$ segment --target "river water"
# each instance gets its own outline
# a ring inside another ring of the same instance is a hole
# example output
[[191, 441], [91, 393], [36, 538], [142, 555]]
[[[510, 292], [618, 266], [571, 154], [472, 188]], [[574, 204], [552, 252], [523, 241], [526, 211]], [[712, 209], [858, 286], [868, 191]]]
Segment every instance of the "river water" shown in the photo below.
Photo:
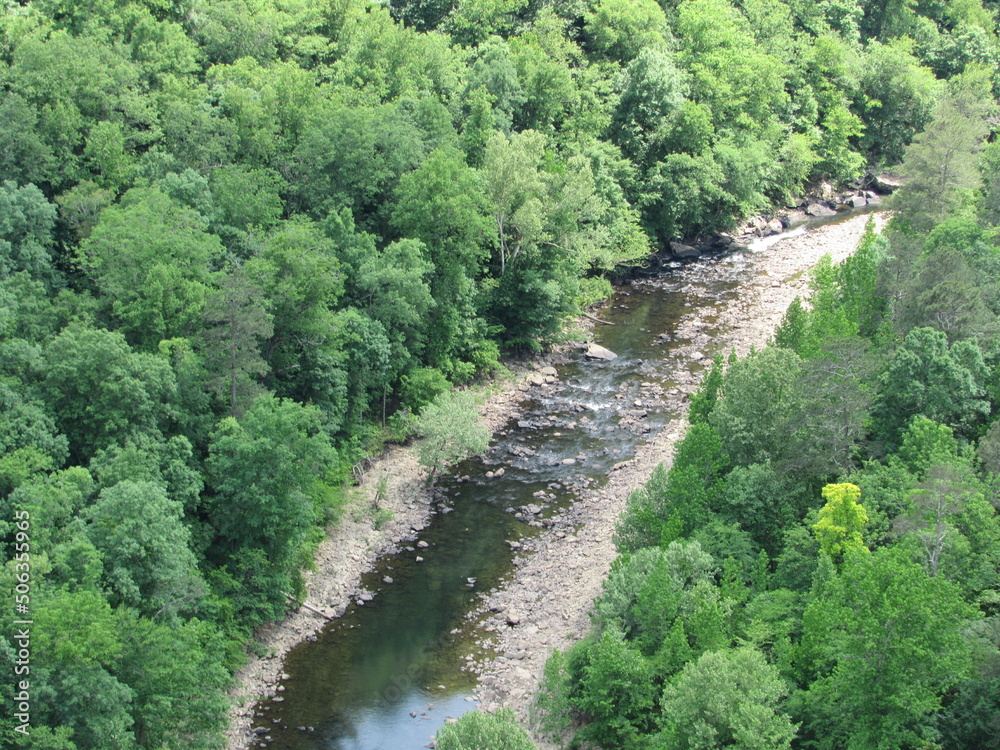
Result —
[[[693, 377], [714, 355], [713, 311], [755, 277], [754, 258], [773, 241], [744, 252], [670, 265], [662, 276], [634, 283], [618, 291], [598, 315], [614, 325], [596, 325], [594, 340], [620, 355], [612, 361], [575, 360], [558, 368], [558, 382], [528, 391], [518, 417], [497, 433], [486, 456], [464, 462], [438, 482], [441, 493], [430, 523], [397, 554], [385, 556], [361, 584], [375, 595], [371, 601], [354, 603], [313, 642], [300, 643], [286, 658], [279, 699], [260, 702], [253, 725], [260, 731], [255, 745], [282, 750], [413, 750], [427, 746], [436, 731], [448, 720], [476, 707], [475, 676], [465, 669], [481, 634], [470, 615], [481, 593], [500, 585], [513, 571], [511, 541], [539, 532], [539, 522], [571, 504], [576, 490], [603, 483], [612, 465], [631, 458], [640, 442], [648, 439], [679, 414], [684, 396], [693, 392]], [[696, 315], [702, 324], [696, 337], [684, 338], [681, 321]], [[515, 512], [531, 503], [543, 507], [537, 516]], [[502, 466], [502, 477], [486, 477]]]

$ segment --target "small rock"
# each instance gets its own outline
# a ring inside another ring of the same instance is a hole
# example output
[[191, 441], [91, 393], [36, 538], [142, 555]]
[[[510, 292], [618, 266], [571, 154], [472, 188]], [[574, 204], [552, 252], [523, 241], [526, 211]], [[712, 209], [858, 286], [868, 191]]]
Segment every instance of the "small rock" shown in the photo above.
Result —
[[424, 560], [424, 558], [420, 556], [416, 556], [415, 561], [416, 562], [423, 562]]
[[416, 546], [423, 549], [429, 547], [429, 544], [425, 541], [421, 540], [417, 542]]
[[387, 584], [391, 584], [394, 582], [393, 578], [389, 576], [385, 576], [383, 579], [383, 583]]
[[557, 377], [557, 370], [551, 366], [547, 366], [540, 369], [539, 373], [544, 376]]
[[866, 198], [862, 196], [858, 195], [852, 197], [847, 201], [849, 205], [855, 208], [860, 208], [866, 206], [868, 202]]
[[572, 458], [564, 458], [561, 463], [564, 465], [572, 465], [576, 464], [576, 459]]

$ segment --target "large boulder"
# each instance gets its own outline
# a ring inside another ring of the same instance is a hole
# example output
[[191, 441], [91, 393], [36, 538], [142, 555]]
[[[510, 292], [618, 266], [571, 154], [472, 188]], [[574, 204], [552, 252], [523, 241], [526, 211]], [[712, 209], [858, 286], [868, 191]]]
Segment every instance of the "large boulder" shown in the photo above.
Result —
[[827, 206], [820, 203], [812, 203], [806, 208], [806, 212], [809, 216], [821, 218], [833, 216], [837, 213]]
[[863, 196], [859, 195], [855, 195], [847, 200], [848, 205], [854, 208], [860, 208], [865, 206], [868, 204], [868, 200]]
[[614, 360], [618, 355], [606, 348], [590, 342], [584, 354], [588, 358], [602, 360]]
[[670, 244], [670, 249], [675, 258], [694, 258], [699, 257], [701, 253], [698, 248], [678, 242], [672, 241]]
[[882, 173], [873, 177], [872, 183], [877, 191], [881, 193], [892, 193], [902, 185], [901, 180], [895, 175], [888, 173]]

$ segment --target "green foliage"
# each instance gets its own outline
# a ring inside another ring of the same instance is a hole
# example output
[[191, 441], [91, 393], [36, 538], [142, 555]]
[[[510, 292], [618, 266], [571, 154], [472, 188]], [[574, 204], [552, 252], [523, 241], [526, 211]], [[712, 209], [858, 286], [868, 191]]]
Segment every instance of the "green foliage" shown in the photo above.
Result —
[[[297, 555], [318, 512], [312, 500], [336, 457], [322, 428], [319, 410], [292, 401], [265, 395], [256, 399], [242, 420], [226, 417], [211, 435], [207, 468], [214, 491], [209, 510], [218, 538], [215, 545], [220, 558], [236, 566], [250, 563], [249, 555], [259, 551], [270, 562], [256, 573], [260, 576], [281, 575], [294, 579], [297, 574]], [[281, 592], [266, 591], [268, 598]]]
[[433, 401], [450, 387], [450, 383], [440, 371], [434, 368], [416, 368], [402, 377], [402, 396], [404, 404], [413, 411], [419, 413], [422, 408]]
[[963, 642], [962, 628], [975, 616], [973, 609], [962, 601], [956, 587], [940, 577], [931, 578], [901, 550], [886, 549], [869, 555], [857, 550], [846, 557], [842, 572], [830, 581], [828, 591], [808, 605], [803, 622], [803, 641], [818, 651], [818, 676], [803, 697], [803, 707], [818, 747], [913, 747], [931, 736], [934, 713], [940, 709], [942, 693], [955, 684], [969, 669], [969, 654]]
[[692, 397], [688, 412], [688, 420], [693, 425], [697, 423], [707, 423], [710, 415], [716, 404], [722, 382], [724, 368], [722, 355], [718, 354], [713, 360], [711, 369], [700, 385], [698, 390]]
[[945, 334], [929, 328], [917, 328], [908, 334], [880, 377], [879, 392], [873, 407], [873, 415], [880, 435], [890, 443], [897, 443], [904, 428], [914, 416], [920, 414], [932, 420], [950, 425], [961, 434], [968, 435], [991, 409], [985, 397], [986, 370], [979, 347], [973, 340], [961, 341], [949, 347]]
[[657, 747], [688, 750], [732, 747], [766, 749], [790, 748], [797, 728], [781, 709], [781, 700], [787, 692], [786, 685], [773, 665], [768, 664], [760, 652], [752, 648], [745, 647], [736, 650], [704, 653], [697, 661], [689, 663], [673, 682], [666, 685], [662, 702], [664, 730], [656, 739]]
[[510, 709], [505, 708], [493, 713], [474, 711], [466, 713], [454, 724], [443, 727], [435, 737], [436, 746], [442, 750], [534, 750], [535, 746], [524, 729], [519, 726], [513, 713]]
[[772, 550], [778, 547], [778, 540], [772, 536], [797, 519], [799, 509], [796, 502], [794, 484], [788, 476], [776, 470], [770, 462], [735, 468], [727, 474], [713, 494], [711, 507], [724, 521], [740, 524], [758, 544]]
[[416, 426], [416, 432], [422, 439], [418, 446], [418, 455], [420, 462], [428, 471], [428, 481], [432, 481], [438, 472], [469, 455], [486, 451], [490, 437], [489, 431], [479, 423], [478, 400], [471, 391], [448, 391], [442, 393], [424, 407]]
[[32, 184], [20, 188], [13, 182], [6, 180], [0, 186], [0, 279], [4, 279], [15, 273], [25, 271], [33, 278], [51, 283], [53, 279], [52, 254], [52, 233], [56, 218], [56, 207], [47, 201], [41, 191]]
[[692, 424], [678, 447], [673, 465], [668, 474], [661, 465], [656, 469], [644, 488], [633, 493], [616, 530], [616, 543], [621, 551], [632, 551], [642, 547], [669, 543], [678, 537], [690, 534], [706, 520], [716, 481], [729, 464], [716, 430], [707, 423]]
[[69, 439], [73, 458], [87, 457], [124, 437], [165, 431], [170, 413], [169, 403], [176, 392], [176, 379], [167, 362], [158, 356], [134, 352], [120, 333], [74, 325], [66, 328], [47, 345], [42, 357], [43, 377], [41, 388], [45, 402], [53, 415], [60, 431]]
[[162, 487], [152, 483], [126, 480], [102, 490], [96, 502], [84, 514], [89, 522], [87, 532], [95, 547], [102, 555], [105, 566], [104, 580], [110, 592], [112, 603], [133, 607], [152, 617], [192, 609], [203, 592], [203, 585], [196, 569], [196, 559], [190, 548], [190, 532], [181, 520], [183, 509], [179, 503], [168, 498]]
[[[644, 565], [622, 562], [606, 629], [573, 656], [564, 674], [564, 719], [596, 720], [578, 741], [651, 748], [663, 723], [661, 686], [706, 651], [731, 660], [734, 636], [753, 643], [808, 695], [822, 649], [798, 644], [805, 591], [834, 585], [837, 573], [817, 548], [808, 501], [827, 482], [851, 481], [864, 492], [869, 546], [899, 548], [989, 612], [996, 610], [997, 527], [992, 488], [973, 476], [971, 444], [984, 433], [998, 391], [994, 362], [1000, 332], [1000, 259], [994, 246], [1000, 153], [982, 128], [992, 114], [990, 76], [999, 58], [990, 3], [851, 0], [646, 1], [407, 0], [383, 6], [362, 2], [60, 2], [14, 3], [0, 22], [0, 516], [5, 531], [15, 509], [30, 510], [39, 557], [36, 623], [48, 634], [37, 642], [37, 709], [28, 746], [56, 748], [214, 748], [224, 723], [220, 698], [252, 629], [282, 614], [358, 460], [386, 439], [406, 439], [414, 410], [424, 410], [425, 458], [432, 471], [486, 445], [469, 408], [445, 389], [497, 368], [501, 349], [533, 350], [566, 337], [565, 321], [610, 288], [608, 280], [673, 239], [706, 234], [801, 193], [816, 179], [853, 182], [866, 160], [874, 169], [905, 161], [891, 241], [868, 234], [852, 259], [816, 272], [811, 298], [792, 308], [777, 338], [782, 347], [712, 371], [690, 407], [691, 426], [669, 473], [661, 469], [631, 500], [615, 541]], [[982, 733], [992, 678], [984, 671], [956, 693], [941, 741]], [[825, 714], [799, 695], [802, 745], [839, 742]], [[977, 447], [985, 472], [996, 470], [994, 438]], [[684, 564], [702, 573], [678, 585], [673, 577]], [[7, 631], [0, 633], [0, 659], [11, 654]]]
[[861, 496], [861, 490], [855, 485], [847, 483], [825, 485], [821, 493], [826, 502], [819, 512], [819, 520], [812, 527], [822, 551], [837, 562], [853, 552], [866, 552], [867, 548], [864, 544], [862, 533], [868, 520], [867, 514], [864, 508], [858, 501]]
[[892, 197], [892, 207], [902, 212], [902, 221], [912, 231], [925, 232], [941, 221], [961, 204], [980, 183], [980, 176], [977, 170], [977, 156], [989, 131], [987, 118], [995, 108], [989, 93], [989, 81], [984, 71], [954, 79], [931, 113], [931, 120], [906, 150], [901, 169], [907, 181]]
[[699, 543], [674, 541], [665, 548], [644, 548], [626, 558], [622, 558], [605, 583], [603, 593], [594, 603], [594, 620], [601, 631], [613, 628], [620, 630], [647, 655], [654, 654], [680, 613], [690, 614], [696, 606], [697, 598], [692, 592], [696, 587], [709, 585], [715, 572], [715, 563], [712, 557], [703, 551]]
[[584, 32], [586, 45], [600, 55], [619, 61], [628, 61], [637, 57], [642, 51], [665, 46], [669, 37], [666, 18], [662, 8], [652, 0], [643, 0], [639, 2], [626, 2], [622, 0], [598, 0], [592, 4], [592, 10], [584, 15]]
[[626, 641], [620, 630], [611, 626], [597, 640], [580, 645], [571, 654], [569, 668], [571, 675], [577, 676], [576, 684], [570, 695], [571, 704], [590, 720], [578, 734], [579, 739], [593, 741], [605, 746], [632, 747], [652, 726], [652, 716], [650, 712], [656, 702], [656, 690], [650, 665], [640, 652]]
[[260, 354], [260, 344], [274, 335], [273, 317], [263, 306], [263, 290], [248, 279], [241, 268], [222, 279], [219, 290], [207, 300], [204, 332], [206, 369], [213, 375], [206, 384], [227, 406], [232, 417], [242, 416], [248, 406], [262, 391], [259, 380], [269, 369]]
[[878, 165], [892, 165], [900, 162], [903, 158], [906, 145], [930, 120], [937, 84], [931, 71], [921, 66], [911, 53], [911, 41], [901, 38], [886, 44], [871, 42], [859, 60], [858, 93], [854, 106], [855, 111], [864, 123], [865, 129], [860, 141], [869, 161]]
[[122, 651], [116, 671], [117, 677], [133, 691], [132, 712], [134, 720], [133, 730], [139, 747], [202, 750], [217, 748], [217, 736], [228, 724], [228, 702], [225, 693], [230, 678], [224, 664], [226, 643], [214, 627], [196, 619], [177, 625], [166, 625], [137, 617], [126, 610], [120, 610], [118, 627], [121, 634]]
[[221, 259], [222, 247], [217, 237], [206, 232], [202, 218], [158, 191], [136, 189], [127, 196], [121, 205], [105, 209], [90, 235], [80, 246], [79, 261], [101, 291], [105, 311], [133, 341], [148, 350], [153, 350], [162, 339], [191, 335], [198, 330], [202, 312], [212, 284], [211, 266]]
[[722, 380], [721, 394], [710, 416], [710, 421], [719, 433], [723, 449], [735, 465], [745, 466], [781, 456], [787, 436], [784, 426], [797, 406], [795, 383], [801, 366], [799, 357], [791, 351], [772, 347], [731, 364]]

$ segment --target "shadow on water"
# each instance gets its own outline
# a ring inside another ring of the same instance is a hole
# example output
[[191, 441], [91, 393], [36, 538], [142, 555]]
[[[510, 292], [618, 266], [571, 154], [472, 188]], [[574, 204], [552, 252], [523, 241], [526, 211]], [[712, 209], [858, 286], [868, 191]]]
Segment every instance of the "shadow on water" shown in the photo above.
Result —
[[[499, 586], [514, 570], [508, 542], [538, 531], [514, 517], [513, 510], [536, 502], [544, 507], [542, 517], [570, 504], [577, 490], [603, 483], [612, 465], [632, 457], [640, 443], [677, 415], [665, 402], [648, 398], [643, 388], [652, 384], [676, 391], [678, 368], [691, 369], [675, 352], [700, 342], [672, 334], [682, 319], [696, 314], [707, 325], [701, 336], [707, 363], [712, 355], [713, 312], [754, 276], [754, 251], [678, 265], [662, 278], [620, 289], [599, 315], [614, 325], [598, 325], [594, 332], [601, 344], [620, 354], [616, 360], [588, 362], [581, 359], [559, 368], [559, 380], [526, 396], [520, 415], [497, 434], [485, 457], [464, 462], [438, 484], [445, 499], [418, 538], [426, 547], [408, 542], [401, 552], [383, 557], [376, 569], [362, 580], [362, 588], [376, 593], [372, 602], [353, 604], [313, 642], [303, 642], [286, 657], [280, 701], [264, 701], [257, 706], [254, 726], [262, 731], [254, 745], [282, 750], [415, 750], [426, 746], [445, 721], [475, 707], [475, 678], [461, 667], [478, 647], [476, 627], [468, 618], [480, 592]], [[499, 466], [505, 467], [502, 479], [485, 477]]]

